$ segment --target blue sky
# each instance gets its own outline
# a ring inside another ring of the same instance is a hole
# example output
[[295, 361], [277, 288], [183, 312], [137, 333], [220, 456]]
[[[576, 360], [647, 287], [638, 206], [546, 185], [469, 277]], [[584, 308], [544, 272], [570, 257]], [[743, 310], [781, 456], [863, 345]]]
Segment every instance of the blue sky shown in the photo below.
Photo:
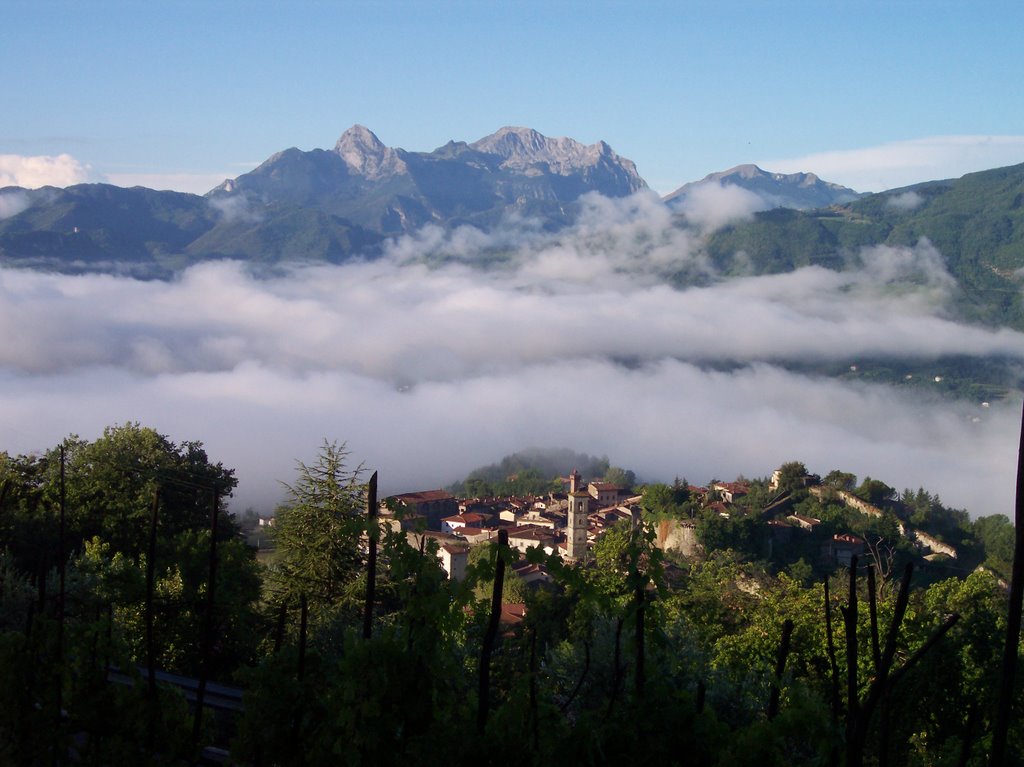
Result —
[[200, 192], [248, 170], [280, 149], [329, 147], [350, 124], [365, 124], [388, 145], [426, 152], [452, 139], [473, 141], [511, 123], [589, 143], [604, 139], [661, 193], [743, 161], [784, 172], [804, 170], [867, 191], [1024, 161], [1024, 100], [1018, 97], [1024, 65], [1024, 4], [925, 2], [538, 2], [492, 3], [433, 0], [429, 2], [63, 2], [0, 0], [0, 69], [7, 77], [0, 123], [0, 182], [103, 180]]

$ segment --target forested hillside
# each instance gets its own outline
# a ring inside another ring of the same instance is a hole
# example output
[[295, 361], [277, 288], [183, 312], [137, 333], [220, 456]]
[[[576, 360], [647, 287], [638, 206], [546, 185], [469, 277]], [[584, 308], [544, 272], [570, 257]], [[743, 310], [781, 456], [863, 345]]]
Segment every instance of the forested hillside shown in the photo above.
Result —
[[874, 245], [913, 246], [925, 238], [937, 249], [958, 287], [957, 306], [966, 319], [1024, 329], [1020, 271], [1024, 266], [1024, 164], [969, 174], [957, 180], [930, 182], [861, 198], [853, 202], [813, 211], [779, 209], [756, 214], [753, 221], [730, 226], [710, 236], [706, 250], [713, 262], [726, 273], [773, 274], [813, 264], [837, 270], [858, 264], [860, 249]]

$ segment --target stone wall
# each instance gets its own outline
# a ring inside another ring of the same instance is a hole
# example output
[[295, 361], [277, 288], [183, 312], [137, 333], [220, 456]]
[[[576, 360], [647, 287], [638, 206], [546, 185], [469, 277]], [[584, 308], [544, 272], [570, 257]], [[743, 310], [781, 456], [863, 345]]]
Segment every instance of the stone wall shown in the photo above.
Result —
[[693, 556], [701, 550], [697, 539], [695, 522], [687, 520], [661, 520], [657, 525], [656, 529], [657, 533], [656, 545], [665, 552], [671, 551], [679, 553], [687, 557]]

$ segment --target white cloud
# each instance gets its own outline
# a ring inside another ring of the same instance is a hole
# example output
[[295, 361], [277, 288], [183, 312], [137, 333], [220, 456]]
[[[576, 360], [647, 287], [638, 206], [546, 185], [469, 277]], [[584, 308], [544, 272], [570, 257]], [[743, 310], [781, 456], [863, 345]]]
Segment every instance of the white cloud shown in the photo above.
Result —
[[774, 207], [755, 193], [736, 185], [717, 182], [702, 182], [689, 189], [680, 208], [686, 215], [688, 219], [706, 231], [715, 230], [732, 221], [750, 219], [754, 213]]
[[30, 203], [30, 199], [24, 192], [16, 191], [0, 192], [0, 220], [16, 215], [29, 207]]
[[921, 195], [913, 190], [893, 195], [886, 199], [886, 206], [893, 209], [903, 211], [910, 211], [915, 209], [920, 206], [924, 199]]
[[[109, 424], [138, 419], [178, 439], [203, 439], [214, 458], [240, 470], [240, 504], [273, 505], [279, 480], [289, 480], [295, 459], [309, 459], [323, 438], [348, 440], [355, 456], [379, 470], [388, 492], [437, 487], [519, 448], [541, 444], [606, 455], [650, 479], [762, 476], [795, 457], [821, 473], [837, 467], [899, 486], [923, 486], [976, 513], [1005, 511], [1012, 491], [1016, 438], [1015, 403], [985, 409], [785, 372], [778, 363], [825, 360], [847, 364], [878, 356], [925, 361], [944, 355], [1004, 355], [1024, 361], [1024, 333], [958, 324], [946, 315], [956, 287], [933, 245], [866, 248], [844, 273], [811, 266], [788, 274], [715, 281], [689, 233], [671, 225], [670, 213], [651, 194], [620, 200], [588, 198], [578, 226], [553, 234], [517, 220], [491, 235], [467, 228], [448, 233], [432, 227], [394, 242], [382, 259], [345, 265], [296, 267], [273, 279], [257, 279], [239, 262], [212, 262], [191, 268], [170, 283], [95, 275], [67, 276], [0, 269], [0, 326], [20, 329], [0, 337], [0, 450], [47, 448], [71, 431], [93, 437]], [[664, 274], [691, 269], [712, 280], [708, 286], [675, 291], [664, 283]], [[462, 262], [483, 253], [494, 258], [486, 270]]]
[[1024, 162], [1024, 136], [979, 136], [941, 136], [886, 143], [878, 146], [823, 152], [792, 158], [771, 159], [757, 162], [761, 167], [782, 173], [813, 172], [825, 180], [841, 184], [862, 192], [877, 192], [927, 181], [959, 177], [968, 173]]
[[247, 198], [241, 195], [214, 198], [209, 200], [209, 205], [217, 211], [226, 221], [231, 222], [237, 221], [254, 223], [259, 221], [263, 218], [258, 211], [253, 210]]
[[920, 401], [883, 388], [860, 387], [796, 375], [762, 364], [723, 374], [669, 359], [632, 371], [603, 360], [565, 359], [452, 381], [422, 383], [404, 392], [383, 381], [339, 369], [297, 374], [248, 362], [230, 370], [145, 376], [114, 369], [82, 369], [66, 375], [29, 377], [0, 373], [0, 422], [6, 449], [25, 450], [52, 446], [71, 431], [92, 439], [107, 425], [136, 418], [177, 440], [202, 439], [213, 459], [237, 468], [241, 483], [235, 507], [271, 507], [279, 498], [279, 480], [291, 481], [295, 459], [309, 460], [324, 438], [347, 441], [355, 459], [380, 472], [383, 493], [433, 488], [463, 477], [471, 469], [529, 445], [545, 444], [605, 455], [653, 480], [679, 476], [703, 483], [712, 477], [765, 476], [786, 460], [801, 459], [821, 475], [835, 468], [878, 477], [900, 488], [923, 486], [941, 494], [946, 503], [969, 508], [974, 513], [1006, 513], [1012, 508], [1017, 437], [1017, 404], [980, 408]]
[[64, 154], [53, 156], [28, 156], [8, 154], [0, 154], [0, 187], [9, 186], [18, 186], [26, 188], [37, 188], [45, 186], [63, 187], [85, 182], [90, 180], [91, 169], [70, 155]]

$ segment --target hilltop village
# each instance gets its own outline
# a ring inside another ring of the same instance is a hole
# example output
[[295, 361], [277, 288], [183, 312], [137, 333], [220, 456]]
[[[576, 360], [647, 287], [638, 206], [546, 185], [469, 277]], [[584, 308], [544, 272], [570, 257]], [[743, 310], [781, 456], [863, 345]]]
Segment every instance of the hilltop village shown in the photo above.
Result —
[[776, 469], [770, 480], [713, 481], [706, 485], [645, 485], [638, 490], [598, 479], [585, 480], [576, 469], [560, 480], [562, 490], [527, 496], [457, 498], [453, 493], [440, 489], [393, 495], [381, 503], [380, 518], [395, 531], [404, 530], [412, 547], [423, 548], [426, 540], [434, 541], [441, 565], [451, 580], [463, 580], [474, 547], [495, 539], [500, 529], [506, 532], [510, 548], [519, 554], [511, 569], [524, 587], [536, 587], [552, 580], [544, 565], [527, 561], [526, 552], [534, 547], [568, 562], [587, 564], [601, 538], [615, 525], [651, 524], [657, 546], [680, 562], [704, 557], [710, 549], [732, 549], [750, 559], [811, 576], [849, 566], [854, 557], [871, 557], [879, 567], [891, 569], [898, 553], [916, 559], [925, 566], [959, 569], [957, 547], [946, 540], [957, 536], [934, 534], [910, 524], [915, 500], [924, 501], [927, 513], [917, 519], [966, 516], [943, 508], [938, 499], [920, 491], [900, 499], [890, 487], [869, 478], [857, 489], [852, 475], [835, 472], [824, 481], [795, 462]]

